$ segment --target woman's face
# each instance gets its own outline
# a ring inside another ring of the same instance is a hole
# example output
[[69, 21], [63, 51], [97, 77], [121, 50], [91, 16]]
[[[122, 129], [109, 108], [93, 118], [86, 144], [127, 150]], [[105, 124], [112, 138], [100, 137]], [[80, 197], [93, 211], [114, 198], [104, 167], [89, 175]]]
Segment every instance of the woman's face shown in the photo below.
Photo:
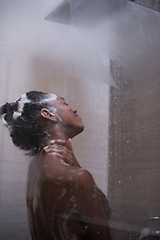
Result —
[[55, 110], [55, 115], [57, 115], [57, 120], [61, 126], [65, 128], [70, 131], [72, 131], [74, 135], [76, 135], [83, 131], [84, 127], [83, 123], [80, 117], [79, 116], [78, 117], [77, 110], [72, 108], [68, 105], [63, 97], [57, 96], [56, 100], [51, 101], [51, 103], [53, 106]]

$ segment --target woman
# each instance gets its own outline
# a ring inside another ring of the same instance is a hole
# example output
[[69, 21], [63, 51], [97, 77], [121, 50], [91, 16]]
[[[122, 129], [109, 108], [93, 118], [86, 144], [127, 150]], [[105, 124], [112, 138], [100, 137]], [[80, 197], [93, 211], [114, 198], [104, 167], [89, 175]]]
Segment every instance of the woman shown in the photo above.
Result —
[[54, 94], [50, 94], [34, 91], [24, 94], [16, 101], [12, 103], [7, 103], [1, 107], [1, 118], [4, 124], [9, 130], [13, 143], [21, 149], [28, 151], [28, 154], [34, 156], [29, 168], [28, 176], [27, 199], [28, 214], [32, 240], [111, 240], [110, 229], [108, 225], [109, 210], [107, 198], [96, 185], [91, 174], [80, 166], [74, 155], [71, 144], [71, 138], [83, 131], [84, 127], [81, 119], [78, 115], [76, 110], [71, 108], [62, 97]]

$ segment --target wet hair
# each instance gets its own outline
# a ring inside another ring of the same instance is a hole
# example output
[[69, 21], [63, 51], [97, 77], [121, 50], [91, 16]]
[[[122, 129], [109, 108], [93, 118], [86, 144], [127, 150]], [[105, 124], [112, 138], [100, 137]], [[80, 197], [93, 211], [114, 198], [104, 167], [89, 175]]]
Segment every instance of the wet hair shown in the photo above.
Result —
[[44, 139], [49, 137], [48, 133], [45, 132], [41, 125], [39, 120], [40, 118], [40, 112], [42, 108], [47, 108], [47, 109], [51, 108], [50, 102], [45, 100], [49, 99], [49, 95], [50, 94], [36, 91], [30, 91], [23, 95], [16, 101], [12, 103], [7, 103], [3, 105], [0, 109], [0, 115], [3, 123], [8, 129], [13, 142], [16, 146], [23, 150], [27, 150], [27, 154], [31, 155], [35, 155], [39, 151], [40, 151], [42, 147], [42, 143]]

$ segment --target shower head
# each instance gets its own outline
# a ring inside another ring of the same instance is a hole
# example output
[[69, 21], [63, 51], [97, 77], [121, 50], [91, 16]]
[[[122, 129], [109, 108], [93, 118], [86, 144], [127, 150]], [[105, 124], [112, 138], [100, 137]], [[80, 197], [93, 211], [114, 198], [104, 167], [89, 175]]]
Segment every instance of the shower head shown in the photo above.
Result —
[[125, 3], [124, 2], [123, 0], [64, 0], [61, 4], [48, 15], [45, 19], [49, 21], [58, 22], [60, 23], [73, 25], [85, 27], [92, 26], [100, 22], [109, 17], [122, 7], [120, 6]]

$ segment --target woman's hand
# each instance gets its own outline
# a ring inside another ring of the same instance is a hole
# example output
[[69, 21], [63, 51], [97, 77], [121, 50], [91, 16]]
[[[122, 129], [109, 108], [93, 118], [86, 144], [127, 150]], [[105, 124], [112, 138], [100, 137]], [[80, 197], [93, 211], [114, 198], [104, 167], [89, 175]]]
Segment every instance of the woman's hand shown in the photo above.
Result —
[[49, 145], [43, 148], [43, 150], [47, 153], [54, 155], [60, 159], [64, 161], [64, 163], [71, 165], [71, 166], [80, 167], [80, 166], [77, 160], [76, 159], [72, 149], [71, 140], [72, 139], [69, 139], [66, 141], [59, 139], [55, 140], [52, 140]]

